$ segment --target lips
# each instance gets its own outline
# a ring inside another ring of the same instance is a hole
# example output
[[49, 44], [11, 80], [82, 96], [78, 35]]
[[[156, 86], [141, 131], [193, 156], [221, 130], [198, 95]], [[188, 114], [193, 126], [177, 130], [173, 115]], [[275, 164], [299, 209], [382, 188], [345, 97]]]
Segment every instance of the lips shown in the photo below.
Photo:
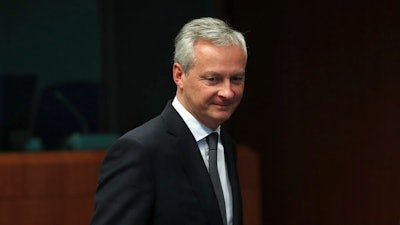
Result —
[[216, 107], [220, 110], [227, 111], [225, 110], [230, 110], [232, 108], [232, 104], [215, 104]]

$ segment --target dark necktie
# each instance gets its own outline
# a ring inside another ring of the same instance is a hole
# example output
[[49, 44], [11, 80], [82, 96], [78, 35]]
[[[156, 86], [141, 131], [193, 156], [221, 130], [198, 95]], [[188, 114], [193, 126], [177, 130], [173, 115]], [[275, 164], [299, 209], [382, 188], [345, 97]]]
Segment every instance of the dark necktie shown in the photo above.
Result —
[[225, 225], [227, 225], [226, 213], [224, 196], [223, 193], [221, 183], [219, 176], [217, 165], [217, 151], [218, 137], [218, 133], [214, 132], [205, 138], [209, 147], [209, 174], [211, 178], [217, 198], [218, 202], [224, 224]]

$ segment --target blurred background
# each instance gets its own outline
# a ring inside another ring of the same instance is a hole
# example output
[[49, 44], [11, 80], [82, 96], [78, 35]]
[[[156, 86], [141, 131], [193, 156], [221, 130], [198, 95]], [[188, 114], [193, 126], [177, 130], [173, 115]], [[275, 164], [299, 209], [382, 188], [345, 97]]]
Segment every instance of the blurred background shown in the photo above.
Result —
[[248, 146], [258, 153], [261, 165], [262, 213], [264, 225], [294, 225], [397, 224], [400, 217], [400, 137], [400, 94], [399, 90], [400, 80], [400, 2], [393, 0], [372, 2], [359, 0], [347, 1], [307, 1], [206, 0], [189, 2], [180, 0], [167, 1], [45, 0], [18, 1], [0, 0], [0, 149], [4, 152], [55, 151], [72, 148], [76, 149], [105, 148], [119, 135], [157, 115], [175, 92], [171, 71], [174, 37], [185, 22], [200, 16], [215, 16], [225, 20], [237, 29], [245, 33], [249, 48], [249, 56], [244, 99], [238, 110], [225, 126], [238, 143]]

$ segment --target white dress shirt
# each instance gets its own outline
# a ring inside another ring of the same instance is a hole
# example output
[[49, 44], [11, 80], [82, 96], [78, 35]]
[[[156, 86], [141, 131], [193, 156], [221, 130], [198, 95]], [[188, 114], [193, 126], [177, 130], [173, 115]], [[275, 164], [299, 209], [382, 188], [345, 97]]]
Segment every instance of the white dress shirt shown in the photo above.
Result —
[[[220, 127], [213, 131], [205, 126], [201, 123], [191, 114], [186, 110], [176, 97], [173, 100], [172, 105], [177, 111], [184, 121], [190, 130], [196, 140], [205, 164], [208, 170], [208, 146], [205, 139], [210, 133], [215, 132], [220, 133]], [[225, 160], [224, 150], [224, 146], [222, 145], [221, 138], [219, 138], [218, 143], [217, 160], [218, 170], [220, 178], [222, 189], [223, 190], [226, 209], [227, 223], [228, 225], [232, 225], [232, 201], [231, 188], [229, 178], [227, 172]]]

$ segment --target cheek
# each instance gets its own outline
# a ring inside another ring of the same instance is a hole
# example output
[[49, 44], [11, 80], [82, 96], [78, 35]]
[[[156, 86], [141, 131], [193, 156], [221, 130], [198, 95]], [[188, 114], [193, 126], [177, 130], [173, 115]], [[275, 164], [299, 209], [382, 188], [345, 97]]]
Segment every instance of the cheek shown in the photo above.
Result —
[[237, 98], [241, 98], [243, 96], [244, 90], [244, 86], [238, 86], [233, 89]]
[[196, 85], [189, 85], [191, 86], [186, 86], [186, 90], [185, 90], [187, 99], [190, 99], [190, 102], [198, 107], [199, 107], [202, 105], [203, 105], [212, 98], [213, 94], [210, 90], [202, 86]]

